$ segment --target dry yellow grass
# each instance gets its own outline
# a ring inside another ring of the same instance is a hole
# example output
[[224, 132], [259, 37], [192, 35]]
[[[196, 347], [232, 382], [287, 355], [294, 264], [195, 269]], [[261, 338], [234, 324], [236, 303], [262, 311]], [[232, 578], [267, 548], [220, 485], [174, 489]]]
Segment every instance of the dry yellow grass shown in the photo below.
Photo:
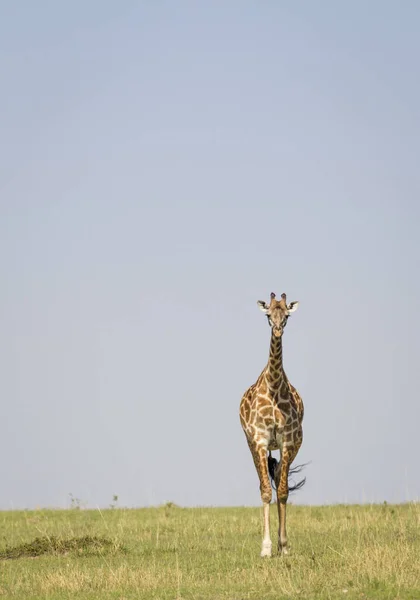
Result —
[[0, 561], [0, 596], [6, 598], [143, 599], [229, 599], [236, 600], [298, 598], [306, 599], [363, 598], [420, 600], [420, 504], [397, 505], [313, 507], [291, 506], [289, 512], [289, 533], [293, 553], [288, 557], [260, 558], [261, 512], [258, 508], [186, 509], [169, 506], [151, 509], [91, 511], [85, 510], [13, 512], [0, 513], [3, 547], [30, 541], [39, 536], [66, 538], [99, 536], [114, 542], [102, 552], [90, 554], [70, 551], [65, 555], [48, 555]]

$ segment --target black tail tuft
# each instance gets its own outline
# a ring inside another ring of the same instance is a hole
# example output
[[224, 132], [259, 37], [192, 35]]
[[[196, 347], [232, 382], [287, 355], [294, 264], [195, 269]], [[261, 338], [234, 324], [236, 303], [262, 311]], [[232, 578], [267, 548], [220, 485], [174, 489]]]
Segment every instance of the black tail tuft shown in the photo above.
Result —
[[301, 480], [295, 484], [291, 485], [290, 484], [290, 477], [301, 472], [305, 466], [309, 463], [305, 463], [303, 464], [295, 466], [297, 467], [292, 467], [289, 471], [289, 493], [294, 492], [299, 490], [303, 487], [306, 482], [306, 477], [305, 477]]
[[275, 482], [275, 476], [277, 468], [278, 463], [277, 459], [271, 456], [271, 452], [270, 451], [267, 459], [268, 461], [268, 469], [270, 477], [273, 486], [274, 488]]
[[[268, 469], [273, 489], [277, 490], [277, 481], [276, 476], [279, 472], [278, 468], [279, 464], [276, 458], [272, 457], [270, 451], [267, 459], [268, 463]], [[297, 491], [302, 488], [306, 481], [306, 477], [297, 483], [292, 485], [290, 483], [290, 478], [297, 474], [301, 472], [308, 463], [300, 465], [290, 468], [289, 473], [289, 493], [292, 492]]]

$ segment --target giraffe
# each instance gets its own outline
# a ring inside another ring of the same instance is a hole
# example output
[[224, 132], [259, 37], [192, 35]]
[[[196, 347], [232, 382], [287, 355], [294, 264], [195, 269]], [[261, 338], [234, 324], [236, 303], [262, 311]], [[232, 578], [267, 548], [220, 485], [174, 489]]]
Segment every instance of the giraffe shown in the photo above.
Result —
[[[272, 548], [269, 525], [269, 508], [272, 496], [272, 490], [270, 480], [270, 474], [276, 486], [279, 524], [278, 537], [278, 552], [288, 554], [288, 545], [286, 527], [286, 508], [289, 490], [301, 488], [305, 479], [293, 488], [289, 488], [288, 479], [290, 473], [290, 466], [299, 451], [303, 439], [302, 424], [304, 409], [302, 400], [299, 394], [289, 381], [283, 369], [282, 354], [282, 335], [290, 314], [298, 308], [298, 302], [286, 303], [286, 294], [282, 294], [279, 302], [273, 292], [269, 306], [263, 301], [256, 302], [267, 317], [271, 330], [270, 352], [268, 362], [258, 379], [244, 394], [240, 406], [240, 419], [255, 465], [260, 481], [260, 489], [263, 506], [264, 528], [261, 556], [271, 556]], [[270, 456], [272, 450], [280, 450], [280, 463]]]

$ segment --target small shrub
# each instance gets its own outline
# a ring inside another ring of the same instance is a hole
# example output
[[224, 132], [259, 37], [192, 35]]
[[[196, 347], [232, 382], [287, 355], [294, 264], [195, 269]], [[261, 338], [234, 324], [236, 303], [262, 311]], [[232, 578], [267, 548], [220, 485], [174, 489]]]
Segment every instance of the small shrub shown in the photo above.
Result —
[[123, 551], [123, 547], [109, 539], [93, 536], [76, 537], [68, 539], [61, 539], [54, 537], [37, 537], [33, 541], [24, 543], [14, 546], [6, 546], [6, 548], [0, 551], [0, 559], [15, 559], [27, 557], [38, 557], [44, 555], [60, 555], [72, 552], [78, 555], [96, 555], [114, 551]]

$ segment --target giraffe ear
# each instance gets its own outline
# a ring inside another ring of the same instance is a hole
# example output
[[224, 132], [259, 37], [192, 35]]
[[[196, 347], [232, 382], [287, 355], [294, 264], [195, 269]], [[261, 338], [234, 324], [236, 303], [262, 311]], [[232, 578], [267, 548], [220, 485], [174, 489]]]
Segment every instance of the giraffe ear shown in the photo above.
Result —
[[289, 315], [297, 310], [298, 306], [299, 306], [299, 302], [297, 301], [292, 301], [287, 307], [288, 313]]
[[266, 314], [269, 309], [269, 308], [265, 302], [259, 300], [258, 302], [257, 300], [258, 307], [259, 305], [260, 310]]

